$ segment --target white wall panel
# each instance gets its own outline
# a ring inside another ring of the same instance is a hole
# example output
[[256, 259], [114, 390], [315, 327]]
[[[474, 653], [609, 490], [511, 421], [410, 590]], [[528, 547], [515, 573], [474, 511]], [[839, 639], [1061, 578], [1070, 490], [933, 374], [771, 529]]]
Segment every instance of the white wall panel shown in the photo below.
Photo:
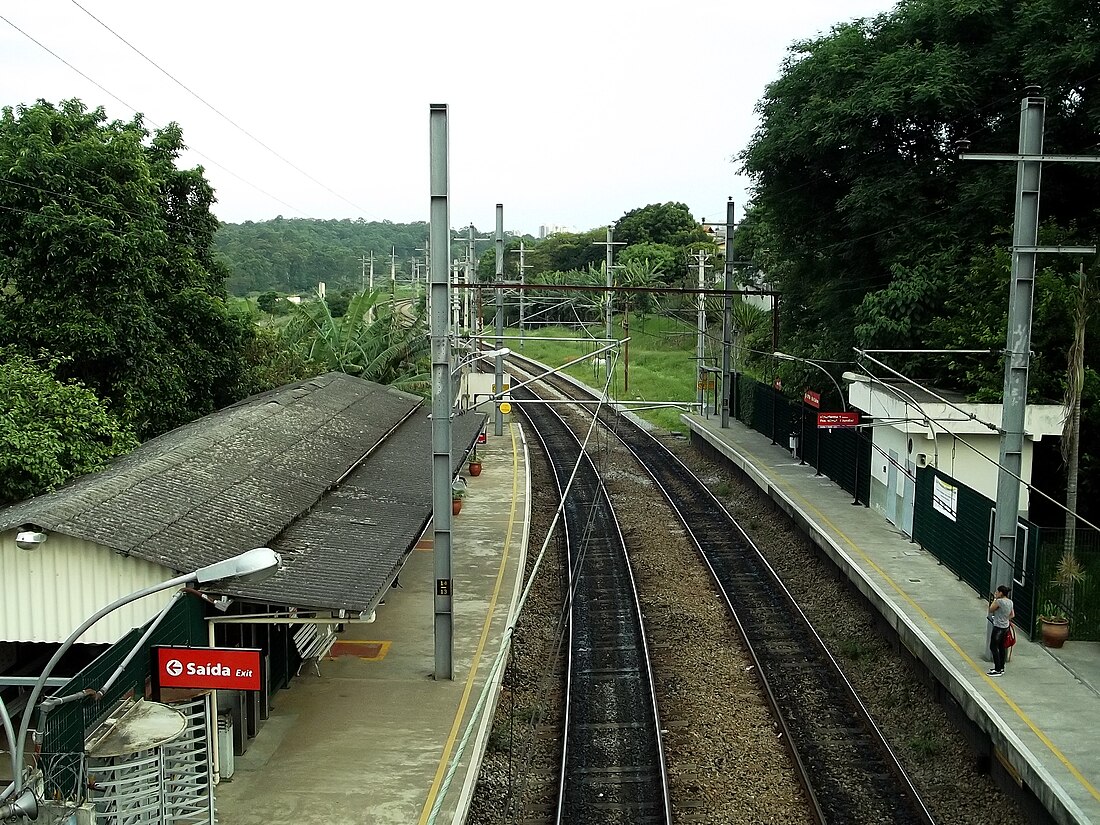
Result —
[[[143, 560], [123, 556], [104, 546], [51, 532], [47, 541], [32, 551], [20, 550], [15, 543], [16, 529], [0, 533], [0, 641], [60, 642], [95, 611], [124, 595], [173, 577], [174, 571]], [[86, 643], [113, 643], [131, 629], [142, 625], [161, 609], [172, 595], [171, 591], [150, 596], [106, 615], [80, 639]]]

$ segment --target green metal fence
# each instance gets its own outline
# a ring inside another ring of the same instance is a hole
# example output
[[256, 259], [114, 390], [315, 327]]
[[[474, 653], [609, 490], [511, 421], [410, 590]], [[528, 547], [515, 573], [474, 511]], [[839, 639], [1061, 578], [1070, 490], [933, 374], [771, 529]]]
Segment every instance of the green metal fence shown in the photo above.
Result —
[[1090, 529], [1079, 529], [1074, 532], [1072, 551], [1082, 569], [1082, 580], [1069, 587], [1063, 587], [1056, 580], [1059, 561], [1068, 548], [1066, 542], [1067, 530], [1043, 527], [1039, 532], [1036, 606], [1040, 613], [1048, 602], [1060, 606], [1070, 619], [1070, 639], [1088, 641], [1100, 641], [1100, 535]]
[[798, 436], [796, 455], [853, 495], [853, 501], [868, 505], [870, 499], [871, 439], [867, 433], [854, 428], [817, 429], [816, 410], [801, 402], [790, 402], [783, 393], [744, 374], [737, 376], [737, 404], [731, 406], [736, 418], [771, 439], [775, 444], [788, 448], [790, 436]]
[[[992, 540], [994, 502], [978, 492], [933, 467], [917, 469], [913, 532], [913, 539], [984, 597], [989, 596], [993, 554], [998, 551]], [[1017, 626], [1029, 635], [1033, 634], [1037, 594], [1041, 579], [1038, 562], [1040, 529], [1020, 518], [1018, 526], [1015, 566], [1012, 582], [1001, 582], [1012, 588]]]

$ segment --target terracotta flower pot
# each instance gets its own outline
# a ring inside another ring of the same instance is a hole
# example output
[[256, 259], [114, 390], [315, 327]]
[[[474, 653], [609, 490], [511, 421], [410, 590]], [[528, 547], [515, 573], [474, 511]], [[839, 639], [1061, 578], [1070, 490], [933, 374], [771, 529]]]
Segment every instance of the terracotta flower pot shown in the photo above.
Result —
[[452, 515], [457, 516], [460, 512], [462, 507], [463, 499], [456, 498], [452, 500]]
[[480, 475], [482, 471], [482, 461], [471, 461], [468, 466], [469, 472], [471, 476], [476, 477]]
[[1068, 639], [1069, 629], [1067, 620], [1049, 620], [1041, 617], [1041, 632], [1043, 645], [1050, 648], [1062, 648], [1064, 643]]

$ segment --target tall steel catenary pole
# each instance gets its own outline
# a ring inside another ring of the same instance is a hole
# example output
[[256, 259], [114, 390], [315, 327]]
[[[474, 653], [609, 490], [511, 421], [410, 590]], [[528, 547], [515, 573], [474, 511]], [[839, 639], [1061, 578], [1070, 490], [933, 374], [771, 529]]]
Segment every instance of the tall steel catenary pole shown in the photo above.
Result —
[[[606, 301], [605, 312], [605, 344], [611, 344], [613, 332], [613, 314], [612, 289], [614, 284], [613, 271], [613, 252], [614, 248], [613, 235], [613, 227], [607, 227], [605, 271], [607, 291], [605, 297]], [[611, 373], [613, 360], [610, 348], [605, 355], [605, 367], [606, 393], [609, 398], [611, 394]]]
[[1031, 86], [1021, 102], [1018, 153], [1014, 155], [960, 153], [960, 158], [979, 160], [1009, 160], [1017, 163], [1016, 196], [1001, 432], [995, 523], [995, 544], [990, 575], [990, 594], [1001, 584], [1011, 587], [1015, 576], [1017, 527], [1020, 508], [1018, 479], [1021, 474], [1035, 281], [1036, 255], [1040, 252], [1095, 253], [1096, 247], [1038, 247], [1038, 233], [1041, 168], [1043, 162], [1100, 162], [1097, 156], [1050, 156], [1042, 154], [1046, 99], [1038, 95], [1039, 88]]
[[732, 329], [733, 283], [733, 241], [735, 214], [734, 202], [731, 197], [727, 203], [724, 252], [724, 281], [723, 324], [722, 381], [721, 428], [729, 428], [730, 406], [732, 394], [731, 385], [731, 349], [733, 333]]
[[449, 328], [448, 273], [448, 239], [450, 230], [448, 198], [448, 114], [446, 104], [431, 104], [430, 110], [430, 233], [435, 237], [430, 258], [431, 298], [430, 331], [432, 367], [432, 472], [435, 582], [434, 603], [435, 679], [453, 680], [453, 603], [451, 557], [451, 461], [452, 439], [451, 357]]
[[512, 250], [513, 254], [519, 254], [519, 282], [520, 286], [519, 297], [519, 345], [522, 350], [524, 345], [525, 305], [525, 270], [530, 267], [525, 262], [525, 248], [524, 243], [521, 239], [518, 250]]
[[471, 285], [476, 282], [476, 268], [474, 260], [474, 228], [472, 222], [468, 228], [466, 272], [466, 287], [463, 291], [465, 325], [467, 330], [467, 334], [477, 334], [476, 328], [471, 317]]
[[698, 366], [697, 371], [697, 403], [699, 407], [699, 415], [703, 415], [705, 411], [705, 357], [705, 341], [707, 328], [705, 302], [705, 267], [708, 256], [700, 249], [696, 254], [698, 266], [698, 287], [699, 291], [697, 307], [697, 337], [696, 358]]
[[[495, 268], [496, 283], [495, 298], [495, 315], [496, 349], [503, 349], [503, 290], [500, 285], [503, 281], [504, 263], [503, 214], [503, 204], [496, 204], [496, 245]], [[494, 421], [494, 435], [499, 436], [503, 435], [503, 415], [500, 408], [500, 396], [503, 392], [503, 366], [504, 358], [501, 354], [495, 357], [495, 370], [494, 393], [498, 396]]]

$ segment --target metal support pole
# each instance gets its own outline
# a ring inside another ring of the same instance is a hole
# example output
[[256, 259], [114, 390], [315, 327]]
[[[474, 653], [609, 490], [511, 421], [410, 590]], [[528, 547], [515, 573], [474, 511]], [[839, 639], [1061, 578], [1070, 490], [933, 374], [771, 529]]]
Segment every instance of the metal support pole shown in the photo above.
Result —
[[[503, 204], [496, 204], [496, 245], [495, 268], [496, 279], [495, 304], [496, 349], [501, 350], [503, 346], [503, 289], [499, 286], [503, 283], [504, 263], [503, 214]], [[503, 355], [497, 355], [495, 359], [495, 370], [494, 393], [500, 396], [503, 392]], [[499, 436], [503, 435], [503, 415], [498, 401], [495, 412], [494, 425], [494, 435]]]
[[[605, 310], [605, 338], [610, 341], [613, 334], [613, 294], [612, 289], [614, 285], [613, 272], [613, 252], [614, 248], [613, 235], [613, 228], [609, 225], [606, 236], [606, 248], [605, 271], [607, 291], [605, 297], [606, 301]], [[609, 399], [612, 393], [611, 373], [613, 360], [612, 351], [608, 350], [605, 356], [606, 395]]]
[[724, 297], [723, 316], [722, 384], [721, 428], [729, 428], [731, 388], [732, 305], [733, 301], [733, 243], [735, 207], [732, 197], [727, 201], [726, 234], [724, 249], [725, 260], [724, 269], [724, 288], [727, 293]]
[[705, 297], [703, 293], [705, 286], [705, 270], [706, 256], [701, 250], [697, 253], [698, 269], [698, 286], [699, 292], [697, 302], [697, 345], [696, 349], [697, 371], [697, 397], [696, 402], [699, 407], [699, 414], [704, 415], [706, 374], [704, 370], [705, 354], [706, 320]]
[[430, 231], [437, 241], [432, 246], [430, 273], [431, 306], [430, 325], [432, 368], [432, 471], [434, 551], [434, 636], [435, 646], [434, 675], [436, 680], [453, 680], [453, 601], [451, 553], [451, 451], [452, 447], [451, 365], [448, 289], [448, 238], [450, 230], [448, 196], [449, 162], [447, 104], [431, 104], [430, 110]]
[[[474, 228], [472, 222], [468, 228], [467, 253], [466, 280], [467, 286], [476, 282], [476, 268], [474, 260]], [[467, 334], [475, 334], [476, 330], [471, 315], [471, 291], [468, 287], [463, 294], [465, 323]]]

